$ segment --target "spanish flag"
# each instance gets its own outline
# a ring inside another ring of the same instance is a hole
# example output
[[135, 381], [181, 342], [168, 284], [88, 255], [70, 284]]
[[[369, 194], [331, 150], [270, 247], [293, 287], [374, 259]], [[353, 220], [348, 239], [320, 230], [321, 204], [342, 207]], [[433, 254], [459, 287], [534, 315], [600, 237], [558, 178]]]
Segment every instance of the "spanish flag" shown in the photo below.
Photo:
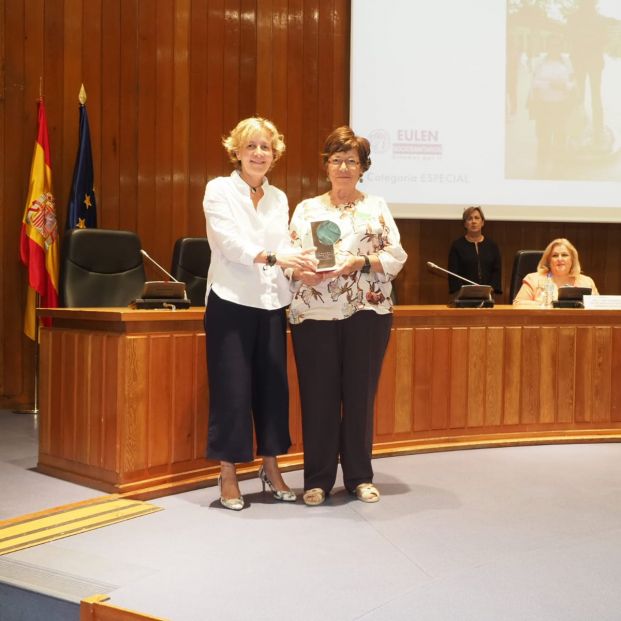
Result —
[[24, 318], [24, 333], [32, 340], [38, 339], [35, 310], [37, 292], [40, 297], [40, 306], [48, 308], [58, 306], [58, 282], [59, 264], [58, 255], [59, 241], [54, 199], [52, 189], [50, 152], [46, 117], [44, 103], [40, 100], [38, 112], [38, 135], [34, 150], [29, 185], [20, 238], [20, 260], [28, 269], [28, 293]]

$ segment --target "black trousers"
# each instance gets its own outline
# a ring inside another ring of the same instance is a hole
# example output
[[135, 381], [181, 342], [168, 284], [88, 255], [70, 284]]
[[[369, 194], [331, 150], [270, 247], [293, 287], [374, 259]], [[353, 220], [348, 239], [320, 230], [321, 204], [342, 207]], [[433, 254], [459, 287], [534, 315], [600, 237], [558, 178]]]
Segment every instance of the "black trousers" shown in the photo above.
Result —
[[343, 472], [345, 487], [352, 492], [358, 484], [373, 481], [371, 458], [373, 431], [374, 404], [380, 372], [392, 325], [392, 314], [381, 315], [365, 309], [344, 320], [330, 321], [306, 320], [291, 327], [300, 388], [304, 450], [304, 490], [319, 487], [327, 493], [334, 487], [339, 456]]
[[207, 360], [209, 393], [210, 397], [207, 458], [232, 462], [248, 462], [253, 460], [253, 418], [256, 437], [258, 455], [273, 456], [286, 453], [291, 444], [289, 432], [289, 405], [286, 360], [286, 322], [285, 309], [267, 310], [244, 306], [223, 300], [211, 290], [204, 320], [207, 343]]

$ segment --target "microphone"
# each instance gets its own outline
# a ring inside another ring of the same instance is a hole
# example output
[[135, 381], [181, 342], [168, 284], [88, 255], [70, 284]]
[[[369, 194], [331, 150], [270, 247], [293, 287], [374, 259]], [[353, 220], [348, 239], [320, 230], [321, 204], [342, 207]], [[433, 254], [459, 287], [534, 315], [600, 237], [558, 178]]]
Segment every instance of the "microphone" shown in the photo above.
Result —
[[141, 254], [145, 257], [153, 264], [163, 273], [169, 277], [172, 281], [176, 282], [180, 282], [175, 278], [148, 254], [144, 249], [140, 249]]
[[426, 264], [429, 269], [435, 269], [450, 275], [459, 279], [469, 284], [479, 286], [479, 283], [474, 282], [458, 274], [454, 273], [439, 266], [432, 262], [428, 261]]
[[174, 277], [147, 253], [144, 249], [140, 249], [141, 254], [146, 258], [164, 274], [172, 280], [170, 281], [159, 281], [147, 282], [143, 291], [142, 298], [147, 300], [152, 299], [173, 299], [177, 300], [176, 305], [180, 301], [186, 301], [189, 307], [189, 302], [184, 282], [178, 280]]
[[494, 302], [492, 296], [492, 287], [488, 285], [481, 285], [470, 280], [458, 274], [454, 273], [428, 261], [426, 264], [428, 268], [438, 270], [455, 277], [469, 284], [462, 286], [455, 296], [450, 306], [461, 308], [489, 308], [494, 306]]

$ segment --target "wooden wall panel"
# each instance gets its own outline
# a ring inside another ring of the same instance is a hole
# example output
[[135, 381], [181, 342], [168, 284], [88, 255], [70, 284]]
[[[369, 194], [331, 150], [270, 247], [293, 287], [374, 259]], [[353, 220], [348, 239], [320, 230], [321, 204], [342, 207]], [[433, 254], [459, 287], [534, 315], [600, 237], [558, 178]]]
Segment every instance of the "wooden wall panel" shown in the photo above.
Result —
[[[621, 421], [621, 407], [619, 399], [621, 395], [621, 383], [618, 378], [621, 378], [621, 360], [614, 355], [611, 362], [611, 403], [611, 421], [616, 422]], [[613, 328], [612, 333], [612, 339], [611, 346], [613, 352], [621, 351], [621, 329]]]
[[[387, 427], [398, 434], [410, 432], [412, 428], [411, 414], [412, 410], [412, 398], [413, 376], [411, 363], [413, 347], [413, 329], [397, 329], [394, 334], [394, 370], [392, 374], [394, 378], [394, 419], [383, 426], [378, 426], [385, 431]], [[390, 364], [387, 359], [386, 363]]]
[[[104, 449], [103, 422], [105, 413], [103, 384], [104, 386], [105, 336], [100, 334], [93, 334], [89, 340], [91, 354], [89, 362], [83, 369], [88, 373], [88, 402], [89, 406], [86, 412], [88, 420], [88, 463], [97, 467], [103, 467]], [[93, 368], [92, 361], [98, 361], [98, 368]]]
[[503, 408], [503, 424], [508, 425], [517, 425], [520, 421], [520, 400], [521, 396], [520, 387], [521, 363], [521, 328], [513, 327], [508, 327], [505, 332], [504, 345], [505, 356], [504, 357], [504, 372], [503, 385], [504, 389]]
[[[403, 421], [401, 405], [402, 399], [411, 402], [412, 396], [402, 391], [399, 382], [403, 381], [401, 373], [404, 366], [411, 375], [413, 367], [412, 361], [413, 357], [406, 361], [402, 361], [398, 356], [398, 341], [390, 339], [384, 358], [383, 369], [389, 370], [381, 373], [378, 385], [378, 394], [382, 395], [376, 399], [375, 408], [375, 426], [376, 432], [380, 437], [393, 432], [397, 414], [399, 415], [398, 424], [399, 431], [406, 427], [411, 429], [411, 410], [407, 413], [408, 419], [407, 423]], [[412, 330], [407, 335], [401, 329], [398, 333], [398, 340], [403, 347], [403, 339], [413, 339]]]
[[558, 376], [558, 328], [554, 327], [545, 327], [541, 329], [541, 355], [540, 378], [540, 420], [544, 423], [554, 423], [556, 418], [557, 399], [556, 386], [556, 380]]
[[120, 443], [123, 448], [122, 454], [123, 460], [122, 466], [123, 470], [145, 470], [149, 464], [149, 456], [147, 450], [149, 412], [150, 404], [148, 387], [152, 378], [149, 374], [149, 338], [144, 336], [133, 336], [121, 343], [121, 349], [126, 348], [127, 352], [120, 355], [117, 377], [119, 386], [124, 388], [120, 393], [120, 411], [124, 413], [122, 426], [119, 436]]
[[521, 414], [520, 423], [525, 424], [535, 423], [538, 417], [541, 373], [540, 366], [541, 362], [539, 349], [537, 343], [539, 328], [525, 327], [522, 331], [521, 385]]
[[[619, 423], [613, 420], [621, 393], [613, 387], [619, 382], [613, 372], [621, 359], [621, 339], [612, 336], [619, 328], [619, 313], [515, 309], [506, 307], [471, 311], [434, 306], [410, 306], [397, 309], [377, 395], [374, 448], [377, 454], [448, 448], [561, 441], [620, 441]], [[42, 471], [73, 480], [94, 483], [109, 492], [157, 486], [150, 497], [204, 484], [218, 474], [217, 462], [205, 460], [207, 399], [202, 310], [193, 308], [181, 314], [104, 310], [59, 309], [49, 312], [58, 319], [53, 329], [44, 329], [41, 434], [39, 465]], [[55, 390], [55, 386], [71, 386], [77, 369], [84, 368], [97, 372], [109, 365], [111, 369], [97, 375], [105, 395], [114, 395], [117, 402], [105, 404], [95, 425], [90, 424], [88, 399], [100, 397], [81, 386], [76, 390]], [[281, 460], [286, 466], [301, 465], [302, 449], [301, 419], [294, 359], [290, 357], [288, 367], [291, 390], [290, 409], [292, 448]], [[103, 435], [113, 435], [115, 442], [106, 445], [108, 467], [101, 467], [84, 448], [99, 443]], [[555, 415], [556, 407], [572, 403], [552, 395], [577, 394], [575, 416], [561, 419]], [[562, 362], [560, 355], [573, 350], [584, 357], [576, 366]], [[258, 466], [260, 460], [242, 467], [246, 475]], [[452, 409], [455, 395], [465, 408], [457, 412]], [[503, 404], [516, 406], [518, 411], [503, 412]], [[92, 344], [103, 337], [111, 347]], [[518, 390], [505, 380], [510, 374]], [[82, 389], [91, 395], [76, 399]]]
[[[95, 353], [92, 348], [93, 340], [90, 336], [85, 339], [82, 346], [76, 344], [75, 359], [77, 364], [76, 381], [74, 385], [75, 412], [74, 419], [74, 431], [72, 451], [77, 455], [79, 460], [89, 464], [92, 460], [90, 449], [91, 429], [90, 425], [91, 419], [90, 407], [91, 401], [90, 394], [90, 381], [95, 378], [90, 373], [90, 361]], [[83, 404], [89, 404], [86, 408]]]
[[450, 429], [466, 428], [467, 415], [468, 373], [468, 330], [465, 328], [453, 328], [452, 335], [451, 360], [449, 374], [453, 381], [449, 385], [450, 396], [449, 425]]
[[468, 387], [467, 410], [467, 427], [480, 427], [484, 424], [485, 401], [485, 390], [486, 368], [487, 364], [486, 355], [486, 328], [470, 328], [468, 338]]
[[[120, 64], [126, 60], [121, 57], [121, 1], [101, 2], [101, 31], [106, 36], [103, 41], [101, 59], [100, 97], [95, 101], [101, 104], [97, 106], [101, 111], [101, 130], [100, 134], [101, 146], [100, 176], [96, 182], [99, 192], [96, 197], [101, 205], [105, 205], [109, 220], [100, 222], [99, 226], [110, 228], [121, 228], [120, 213], [120, 124], [119, 103], [121, 99]], [[90, 84], [85, 86], [90, 101]], [[76, 115], [78, 109], [76, 104]]]
[[[196, 369], [193, 361], [197, 359], [197, 354], [194, 350], [195, 340], [189, 335], [178, 335], [173, 337], [172, 350], [172, 355], [176, 363], [176, 372], [172, 378], [172, 394], [176, 396], [169, 405], [172, 414], [171, 437], [171, 458], [173, 462], [188, 461], [197, 457], [193, 441], [194, 434], [195, 436], [197, 404], [193, 402], [196, 394]], [[182, 378], [191, 378], [191, 381], [180, 381]]]
[[174, 378], [177, 372], [176, 364], [177, 360], [172, 349], [172, 336], [162, 334], [149, 338], [149, 350], [148, 389], [146, 420], [147, 435], [145, 442], [148, 448], [147, 455], [147, 468], [171, 461], [172, 456], [170, 449], [175, 440], [173, 429], [174, 420], [173, 387]]
[[486, 374], [484, 391], [485, 393], [485, 413], [484, 422], [485, 426], [496, 426], [502, 424], [503, 414], [503, 371], [504, 349], [504, 329], [491, 327], [487, 329], [486, 346]]
[[582, 327], [578, 327], [576, 333], [576, 356], [577, 364], [576, 368], [575, 385], [576, 402], [574, 420], [577, 422], [588, 422], [592, 420], [592, 378], [593, 344], [593, 335], [592, 330]]
[[432, 369], [429, 363], [432, 359], [433, 335], [431, 328], [416, 328], [414, 332], [415, 344], [413, 350], [414, 380], [413, 419], [413, 431], [419, 432], [431, 430], [431, 399]]
[[612, 352], [612, 328], [597, 328], [594, 332], [594, 361], [592, 375], [593, 422], [600, 422], [610, 416], [611, 400], [611, 380], [613, 380], [613, 376], [611, 376]]
[[[63, 228], [78, 138], [78, 91], [83, 82], [87, 91], [100, 226], [138, 231], [144, 247], [164, 266], [170, 265], [173, 241], [180, 236], [205, 234], [202, 201], [206, 180], [230, 172], [230, 165], [219, 141], [241, 117], [256, 113], [273, 119], [285, 136], [288, 151], [271, 173], [272, 182], [286, 191], [292, 208], [302, 199], [328, 189], [319, 154], [327, 133], [348, 120], [350, 0], [70, 0], [13, 0], [0, 3], [0, 148], [2, 168], [0, 175], [0, 405], [7, 406], [32, 402], [34, 362], [32, 343], [21, 334], [27, 274], [17, 259], [19, 233], [35, 137], [40, 83], [46, 100], [58, 221]], [[621, 224], [489, 222], [484, 232], [497, 241], [503, 253], [503, 293], [498, 302], [506, 302], [512, 260], [517, 248], [543, 248], [552, 237], [563, 235], [577, 243], [585, 271], [594, 277], [602, 293], [621, 293]], [[400, 304], [439, 304], [447, 302], [447, 282], [426, 269], [427, 260], [446, 266], [449, 243], [463, 233], [458, 212], [453, 221], [400, 220], [398, 224], [409, 259], [396, 284]], [[451, 398], [449, 413], [452, 423], [460, 425], [459, 405]], [[148, 277], [159, 277], [147, 266]]]
[[[120, 47], [119, 90], [126, 95], [118, 100], [119, 129], [118, 143], [119, 161], [119, 192], [116, 217], [119, 229], [138, 231], [138, 222], [137, 198], [138, 194], [138, 152], [137, 129], [139, 118], [139, 111], [136, 104], [140, 88], [138, 78], [138, 53], [140, 46], [138, 23], [138, 0], [125, 0], [120, 3]], [[102, 196], [100, 211], [108, 212], [107, 203]], [[98, 189], [102, 189], [98, 183]]]
[[[58, 453], [66, 458], [73, 455], [76, 445], [76, 409], [77, 405], [76, 394], [82, 373], [78, 358], [80, 349], [85, 342], [81, 338], [79, 342], [76, 334], [64, 334], [62, 339], [63, 357], [67, 362], [65, 367], [66, 379], [60, 386], [60, 391], [67, 408], [67, 415], [53, 431], [53, 446], [58, 446]], [[76, 378], [76, 381], [69, 381], [69, 378]]]
[[449, 419], [449, 393], [446, 380], [447, 376], [447, 370], [450, 365], [451, 339], [451, 330], [447, 328], [438, 328], [433, 330], [433, 351], [429, 364], [431, 371], [431, 397], [429, 405], [431, 421], [431, 429], [435, 430], [447, 428]]
[[117, 470], [121, 467], [116, 449], [119, 430], [119, 420], [115, 417], [110, 417], [108, 413], [114, 411], [123, 405], [117, 401], [118, 387], [124, 379], [117, 371], [120, 364], [118, 352], [120, 337], [106, 335], [102, 355], [101, 367], [103, 371], [101, 378], [101, 383], [105, 388], [102, 401], [102, 417], [100, 421], [100, 432], [102, 444], [102, 462], [97, 465], [105, 470]]
[[557, 376], [558, 385], [557, 402], [557, 422], [570, 422], [574, 420], [575, 410], [575, 396], [574, 381], [576, 370], [576, 329], [571, 327], [560, 327], [559, 332], [558, 359]]

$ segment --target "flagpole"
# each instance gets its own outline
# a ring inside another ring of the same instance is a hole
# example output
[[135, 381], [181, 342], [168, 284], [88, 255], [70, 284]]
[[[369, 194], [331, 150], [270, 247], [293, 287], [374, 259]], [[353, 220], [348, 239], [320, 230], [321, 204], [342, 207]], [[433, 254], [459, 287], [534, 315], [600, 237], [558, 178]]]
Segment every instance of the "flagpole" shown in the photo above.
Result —
[[[37, 316], [36, 320], [35, 333], [36, 337], [34, 341], [34, 400], [33, 407], [13, 410], [14, 413], [19, 414], [30, 414], [35, 416], [39, 414], [38, 400], [39, 370], [39, 319]], [[40, 304], [40, 295], [36, 292], [36, 299], [35, 308], [38, 308]]]

